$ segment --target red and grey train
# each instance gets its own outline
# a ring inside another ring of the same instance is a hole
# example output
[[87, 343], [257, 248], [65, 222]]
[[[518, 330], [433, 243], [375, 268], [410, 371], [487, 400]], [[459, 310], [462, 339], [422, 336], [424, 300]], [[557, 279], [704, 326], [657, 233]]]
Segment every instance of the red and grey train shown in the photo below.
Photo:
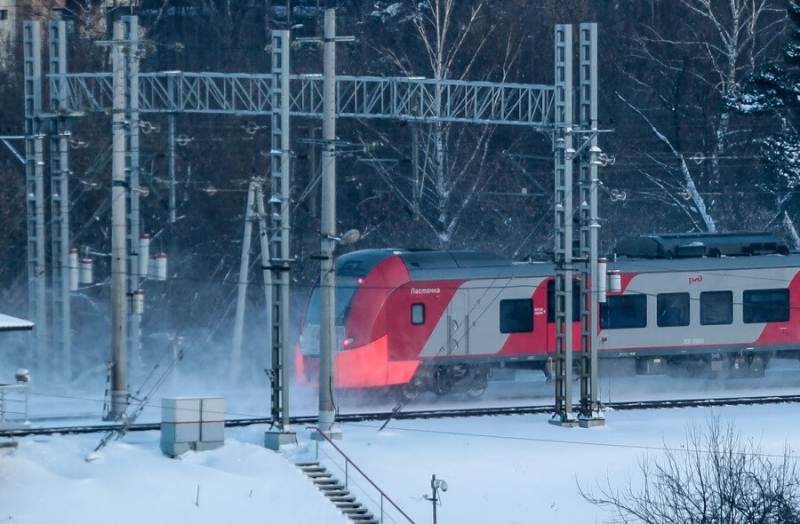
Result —
[[[334, 385], [342, 389], [398, 387], [408, 398], [428, 389], [440, 394], [459, 390], [476, 397], [483, 393], [493, 367], [541, 369], [546, 374], [555, 352], [554, 265], [550, 262], [516, 262], [487, 253], [369, 249], [342, 255], [336, 261], [336, 326], [338, 342], [334, 357]], [[614, 282], [599, 305], [598, 358], [633, 360], [641, 373], [663, 364], [682, 365], [719, 370], [735, 369], [751, 375], [761, 374], [772, 356], [796, 358], [800, 355], [800, 257], [769, 234], [726, 234], [722, 235], [651, 235], [622, 241], [606, 267]], [[316, 384], [319, 370], [320, 289], [317, 285], [309, 298], [294, 365], [299, 382]], [[575, 287], [572, 319], [579, 319], [579, 293]], [[580, 325], [574, 322], [574, 349], [578, 351]]]

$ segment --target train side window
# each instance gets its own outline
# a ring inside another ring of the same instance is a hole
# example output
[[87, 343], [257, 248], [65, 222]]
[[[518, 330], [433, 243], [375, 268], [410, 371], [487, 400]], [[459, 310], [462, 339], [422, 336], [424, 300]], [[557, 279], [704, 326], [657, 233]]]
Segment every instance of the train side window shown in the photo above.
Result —
[[606, 329], [643, 328], [647, 326], [647, 295], [641, 294], [633, 294], [629, 295], [620, 295], [608, 296], [606, 303], [600, 303], [600, 320], [601, 328]]
[[732, 324], [733, 320], [733, 299], [731, 291], [720, 291], [716, 292], [701, 292], [700, 297], [700, 321], [702, 325], [713, 325]]
[[533, 332], [533, 303], [532, 299], [510, 299], [510, 300], [500, 300], [500, 333], [510, 333]]
[[411, 305], [411, 323], [414, 325], [421, 325], [425, 323], [425, 305], [421, 303], [415, 303]]
[[690, 297], [688, 293], [663, 293], [657, 295], [657, 326], [662, 327], [689, 326], [690, 322]]
[[745, 290], [743, 294], [743, 323], [783, 322], [790, 319], [790, 302], [788, 289], [764, 289], [762, 290]]

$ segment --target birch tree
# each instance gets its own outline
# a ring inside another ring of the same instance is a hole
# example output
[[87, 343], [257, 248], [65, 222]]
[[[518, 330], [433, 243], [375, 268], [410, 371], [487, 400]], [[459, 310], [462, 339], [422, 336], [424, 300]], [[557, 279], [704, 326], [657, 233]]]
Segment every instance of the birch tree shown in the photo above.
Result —
[[[404, 143], [397, 145], [392, 136], [379, 132], [380, 140], [397, 156], [404, 156], [409, 142], [413, 143], [409, 173], [399, 177], [396, 168], [380, 162], [372, 162], [375, 171], [385, 183], [396, 199], [435, 236], [436, 248], [447, 249], [452, 246], [469, 210], [474, 208], [476, 200], [495, 174], [491, 145], [497, 131], [495, 126], [443, 122], [435, 119], [444, 114], [444, 96], [441, 84], [433, 86], [433, 122], [422, 124], [411, 122], [402, 124], [409, 129]], [[486, 2], [465, 3], [454, 0], [425, 0], [406, 6], [417, 45], [423, 52], [415, 56], [407, 49], [380, 49], [404, 76], [422, 76], [436, 80], [471, 80], [488, 79], [501, 82], [508, 79], [519, 52], [519, 41], [514, 30], [498, 33], [496, 26], [489, 22]], [[478, 59], [491, 45], [496, 53], [493, 68], [478, 71]], [[461, 237], [459, 241], [463, 244], [467, 239]]]
[[[736, 197], [747, 189], [741, 186], [752, 173], [740, 160], [752, 154], [752, 127], [738, 119], [722, 101], [740, 90], [747, 72], [756, 65], [766, 63], [777, 51], [776, 41], [785, 19], [783, 10], [775, 0], [730, 0], [726, 3], [707, 0], [682, 0], [676, 5], [681, 14], [674, 13], [675, 3], [664, 4], [662, 16], [657, 15], [633, 37], [631, 61], [621, 68], [631, 88], [619, 98], [642, 119], [657, 143], [657, 149], [648, 149], [640, 154], [650, 161], [650, 167], [639, 170], [675, 189], [661, 193], [662, 201], [688, 215], [694, 216], [691, 228], [710, 231], [742, 224], [742, 201]], [[676, 198], [676, 193], [690, 197]]]

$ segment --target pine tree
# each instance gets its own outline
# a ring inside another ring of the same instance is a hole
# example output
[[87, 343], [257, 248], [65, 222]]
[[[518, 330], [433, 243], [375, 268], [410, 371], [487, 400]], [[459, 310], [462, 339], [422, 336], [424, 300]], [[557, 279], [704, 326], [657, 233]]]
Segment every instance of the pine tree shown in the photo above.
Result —
[[793, 190], [800, 186], [800, 131], [796, 125], [800, 111], [800, 0], [791, 0], [787, 9], [788, 17], [792, 24], [788, 43], [785, 47], [781, 61], [771, 63], [750, 73], [741, 90], [727, 97], [726, 103], [735, 110], [745, 114], [772, 113], [778, 117], [780, 124], [780, 130], [762, 141], [762, 148], [763, 159], [766, 163], [768, 172], [764, 180], [765, 189], [776, 190]]

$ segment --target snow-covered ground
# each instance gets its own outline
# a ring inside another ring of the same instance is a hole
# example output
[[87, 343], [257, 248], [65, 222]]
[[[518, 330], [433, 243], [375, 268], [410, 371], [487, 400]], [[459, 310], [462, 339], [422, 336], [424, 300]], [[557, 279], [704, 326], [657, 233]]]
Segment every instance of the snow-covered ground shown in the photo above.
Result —
[[[746, 438], [760, 442], [763, 452], [781, 458], [786, 444], [796, 451], [800, 432], [800, 405], [785, 405], [606, 413], [606, 426], [589, 429], [557, 427], [548, 423], [549, 416], [520, 416], [418, 421], [392, 421], [381, 431], [379, 422], [340, 425], [344, 438], [336, 444], [417, 523], [432, 523], [431, 478], [445, 479], [449, 487], [436, 510], [438, 523], [551, 523], [604, 522], [610, 514], [584, 501], [578, 492], [578, 485], [590, 488], [608, 477], [619, 483], [639, 474], [638, 461], [647, 456], [659, 456], [665, 448], [680, 449], [691, 429], [706, 427], [711, 417], [718, 417], [723, 425], [731, 424]], [[278, 453], [263, 448], [265, 426], [227, 429], [224, 447], [211, 451], [186, 453], [178, 459], [166, 458], [159, 450], [159, 432], [131, 433], [109, 444], [91, 461], [86, 461], [103, 435], [20, 437], [17, 450], [0, 450], [0, 520], [16, 523], [64, 522], [133, 524], [147, 523], [291, 522], [348, 523], [292, 463], [316, 458], [318, 450], [305, 427], [296, 427], [299, 443]], [[230, 399], [228, 418], [264, 414], [269, 392], [262, 390], [256, 399]], [[362, 500], [379, 514], [381, 499], [350, 466], [346, 475], [353, 491], [364, 489]], [[341, 458], [326, 442], [319, 447], [319, 457], [338, 478], [345, 479]], [[62, 407], [98, 413], [97, 399], [61, 397]], [[675, 384], [685, 397], [697, 396], [711, 386], [704, 382], [695, 382], [696, 392]], [[47, 401], [58, 404], [55, 397], [33, 397], [32, 411], [43, 408]], [[384, 500], [387, 522], [403, 522]], [[295, 401], [311, 410], [313, 397], [296, 396]], [[492, 386], [499, 399], [510, 384]], [[719, 385], [709, 396], [717, 396], [729, 386]], [[204, 389], [198, 385], [186, 394], [192, 396]], [[784, 392], [792, 388], [783, 387], [768, 390]], [[158, 399], [150, 412], [158, 411]]]

